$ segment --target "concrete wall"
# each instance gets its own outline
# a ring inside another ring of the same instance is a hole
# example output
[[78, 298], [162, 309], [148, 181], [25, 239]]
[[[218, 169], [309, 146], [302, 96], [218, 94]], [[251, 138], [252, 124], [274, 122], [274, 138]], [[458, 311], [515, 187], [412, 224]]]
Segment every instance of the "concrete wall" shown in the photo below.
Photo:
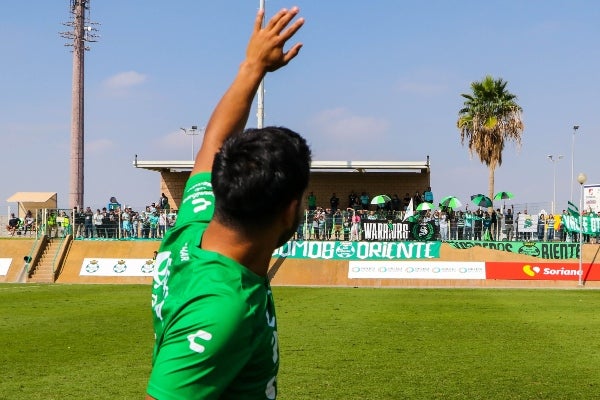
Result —
[[62, 270], [57, 280], [57, 283], [140, 283], [149, 284], [152, 279], [147, 277], [129, 277], [125, 278], [115, 277], [111, 277], [79, 276], [79, 275], [84, 258], [143, 258], [152, 259], [154, 251], [158, 250], [160, 241], [93, 241], [77, 240], [73, 242]]
[[[460, 287], [473, 288], [574, 288], [577, 284], [572, 281], [512, 280], [438, 280], [412, 279], [348, 279], [348, 261], [336, 260], [320, 260], [287, 259], [277, 262], [280, 266], [272, 279], [272, 286], [320, 286], [409, 288], [430, 288], [434, 287], [447, 288], [456, 288]], [[540, 262], [540, 258], [513, 253], [476, 247], [469, 249], [456, 249], [447, 244], [442, 244], [439, 261], [484, 261], [533, 263]], [[591, 262], [596, 258], [600, 247], [599, 245], [584, 245], [584, 263]], [[584, 285], [589, 288], [600, 288], [600, 281], [589, 281]], [[562, 260], [543, 260], [543, 262], [553, 262], [560, 263]]]
[[34, 239], [2, 239], [0, 242], [0, 258], [12, 258], [12, 263], [6, 276], [0, 276], [0, 282], [14, 282], [24, 266], [24, 257], [29, 256], [35, 241]]
[[170, 207], [174, 210], [178, 209], [181, 202], [184, 188], [191, 172], [161, 172], [161, 185], [160, 183], [161, 193], [165, 193], [165, 194], [169, 200]]
[[[575, 288], [573, 281], [508, 280], [446, 280], [368, 279], [348, 279], [348, 261], [338, 260], [288, 259], [273, 259], [271, 273], [273, 286], [336, 286], [359, 287], [513, 287], [534, 288], [538, 287], [553, 288]], [[110, 283], [151, 284], [151, 277], [118, 277], [78, 276], [84, 258], [151, 258], [159, 246], [159, 241], [74, 241], [65, 262], [57, 283]], [[478, 247], [465, 250], [456, 249], [447, 244], [442, 244], [439, 261], [499, 261], [533, 263], [540, 262], [540, 258]], [[13, 263], [4, 281], [13, 282], [23, 266], [23, 257], [29, 253], [34, 240], [0, 240], [0, 258], [13, 258]], [[588, 244], [583, 246], [583, 263], [593, 263], [596, 269], [600, 253], [600, 245]], [[600, 288], [600, 281], [588, 281], [585, 286], [589, 288]], [[561, 262], [561, 260], [543, 260], [543, 262]]]
[[[329, 200], [334, 191], [340, 199], [340, 206], [344, 208], [348, 205], [348, 196], [353, 189], [359, 196], [363, 190], [372, 197], [379, 194], [397, 194], [401, 200], [407, 192], [412, 196], [418, 190], [421, 194], [430, 184], [430, 173], [390, 172], [312, 172], [307, 193], [313, 191], [317, 197], [318, 205], [324, 207], [329, 207]], [[189, 176], [189, 172], [166, 172], [161, 172], [161, 191], [168, 197], [171, 208], [175, 209], [179, 207], [186, 182]], [[435, 188], [432, 188], [435, 196]]]
[[317, 205], [326, 208], [330, 206], [329, 200], [334, 192], [340, 200], [340, 207], [345, 208], [348, 206], [348, 197], [352, 190], [359, 195], [364, 191], [372, 197], [381, 194], [386, 194], [392, 196], [396, 193], [401, 200], [407, 192], [412, 196], [418, 190], [421, 194], [429, 185], [429, 173], [370, 172], [363, 173], [359, 172], [313, 172], [311, 175], [309, 185], [307, 192], [313, 191], [317, 198]]

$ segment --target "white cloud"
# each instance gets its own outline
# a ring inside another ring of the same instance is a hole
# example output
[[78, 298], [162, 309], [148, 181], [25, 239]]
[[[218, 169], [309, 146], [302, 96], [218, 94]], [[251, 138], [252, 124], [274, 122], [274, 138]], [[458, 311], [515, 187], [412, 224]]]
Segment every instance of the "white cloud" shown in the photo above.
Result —
[[365, 155], [363, 144], [367, 142], [373, 143], [384, 139], [389, 127], [389, 121], [375, 117], [352, 114], [349, 110], [340, 107], [323, 111], [315, 115], [309, 122], [310, 132], [307, 136], [309, 142], [318, 143], [318, 146], [313, 146], [314, 159], [355, 159]]
[[311, 120], [312, 129], [321, 136], [336, 140], [341, 139], [358, 139], [367, 137], [372, 138], [382, 135], [388, 129], [389, 125], [388, 121], [367, 116], [354, 115], [344, 108], [337, 108], [322, 111]]
[[94, 154], [102, 153], [114, 147], [114, 143], [108, 139], [98, 139], [98, 140], [87, 142], [85, 144], [85, 151]]
[[183, 149], [187, 147], [191, 148], [193, 138], [195, 148], [198, 149], [202, 141], [203, 137], [203, 132], [200, 130], [196, 131], [196, 135], [185, 134], [183, 130], [179, 129], [180, 130], [172, 131], [165, 135], [160, 137], [155, 140], [155, 144], [160, 148], [167, 149]]
[[105, 80], [103, 84], [107, 89], [119, 91], [125, 90], [143, 83], [147, 80], [147, 75], [142, 74], [135, 71], [128, 71], [126, 72], [122, 72], [112, 76]]
[[395, 90], [402, 94], [406, 94], [423, 97], [428, 97], [439, 96], [448, 92], [450, 87], [456, 80], [452, 73], [446, 70], [432, 67], [422, 67], [408, 72], [397, 78], [394, 84]]
[[446, 91], [447, 87], [442, 84], [428, 83], [413, 81], [402, 81], [397, 84], [398, 90], [403, 93], [406, 93], [423, 96], [428, 96], [437, 95], [442, 93]]
[[203, 131], [199, 129], [196, 135], [186, 135], [182, 130], [178, 129], [156, 138], [151, 141], [151, 146], [147, 149], [150, 153], [144, 156], [159, 159], [189, 159], [193, 154], [197, 153], [202, 143], [203, 137]]

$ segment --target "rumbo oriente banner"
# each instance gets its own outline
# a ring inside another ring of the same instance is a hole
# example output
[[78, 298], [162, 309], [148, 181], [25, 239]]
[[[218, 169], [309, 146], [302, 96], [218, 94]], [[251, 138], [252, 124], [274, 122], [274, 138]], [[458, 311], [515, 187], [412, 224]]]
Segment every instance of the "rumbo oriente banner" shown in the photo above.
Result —
[[481, 247], [514, 253], [528, 255], [538, 257], [544, 259], [574, 259], [579, 258], [579, 243], [559, 242], [526, 242], [512, 241], [508, 242], [480, 241], [467, 241], [462, 240], [458, 241], [449, 241], [445, 242], [457, 249], [469, 249], [475, 247]]
[[358, 260], [379, 260], [426, 259], [439, 258], [440, 254], [441, 242], [437, 241], [433, 242], [419, 242], [415, 241], [401, 242], [370, 242], [362, 241], [358, 242], [338, 241], [290, 241], [274, 251], [273, 257], [305, 258], [310, 259]]

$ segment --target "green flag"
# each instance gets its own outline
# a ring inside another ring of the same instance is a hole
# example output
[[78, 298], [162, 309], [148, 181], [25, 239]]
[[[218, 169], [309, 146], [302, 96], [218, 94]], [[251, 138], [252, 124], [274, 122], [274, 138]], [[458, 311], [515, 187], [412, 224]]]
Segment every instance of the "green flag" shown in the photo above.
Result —
[[492, 240], [491, 234], [489, 230], [490, 229], [486, 229], [484, 235], [483, 234], [483, 239], [484, 241], [488, 241]]
[[574, 204], [572, 202], [568, 201], [568, 213], [572, 216], [576, 218], [579, 218], [579, 212], [578, 207]]

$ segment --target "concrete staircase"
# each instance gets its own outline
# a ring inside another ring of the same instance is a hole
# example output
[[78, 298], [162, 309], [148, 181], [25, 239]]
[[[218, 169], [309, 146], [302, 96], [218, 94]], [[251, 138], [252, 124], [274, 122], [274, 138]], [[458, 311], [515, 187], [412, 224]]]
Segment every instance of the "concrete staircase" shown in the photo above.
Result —
[[53, 263], [61, 244], [61, 240], [54, 240], [50, 239], [47, 244], [41, 255], [39, 260], [34, 269], [31, 276], [27, 281], [30, 283], [54, 283], [54, 268]]

